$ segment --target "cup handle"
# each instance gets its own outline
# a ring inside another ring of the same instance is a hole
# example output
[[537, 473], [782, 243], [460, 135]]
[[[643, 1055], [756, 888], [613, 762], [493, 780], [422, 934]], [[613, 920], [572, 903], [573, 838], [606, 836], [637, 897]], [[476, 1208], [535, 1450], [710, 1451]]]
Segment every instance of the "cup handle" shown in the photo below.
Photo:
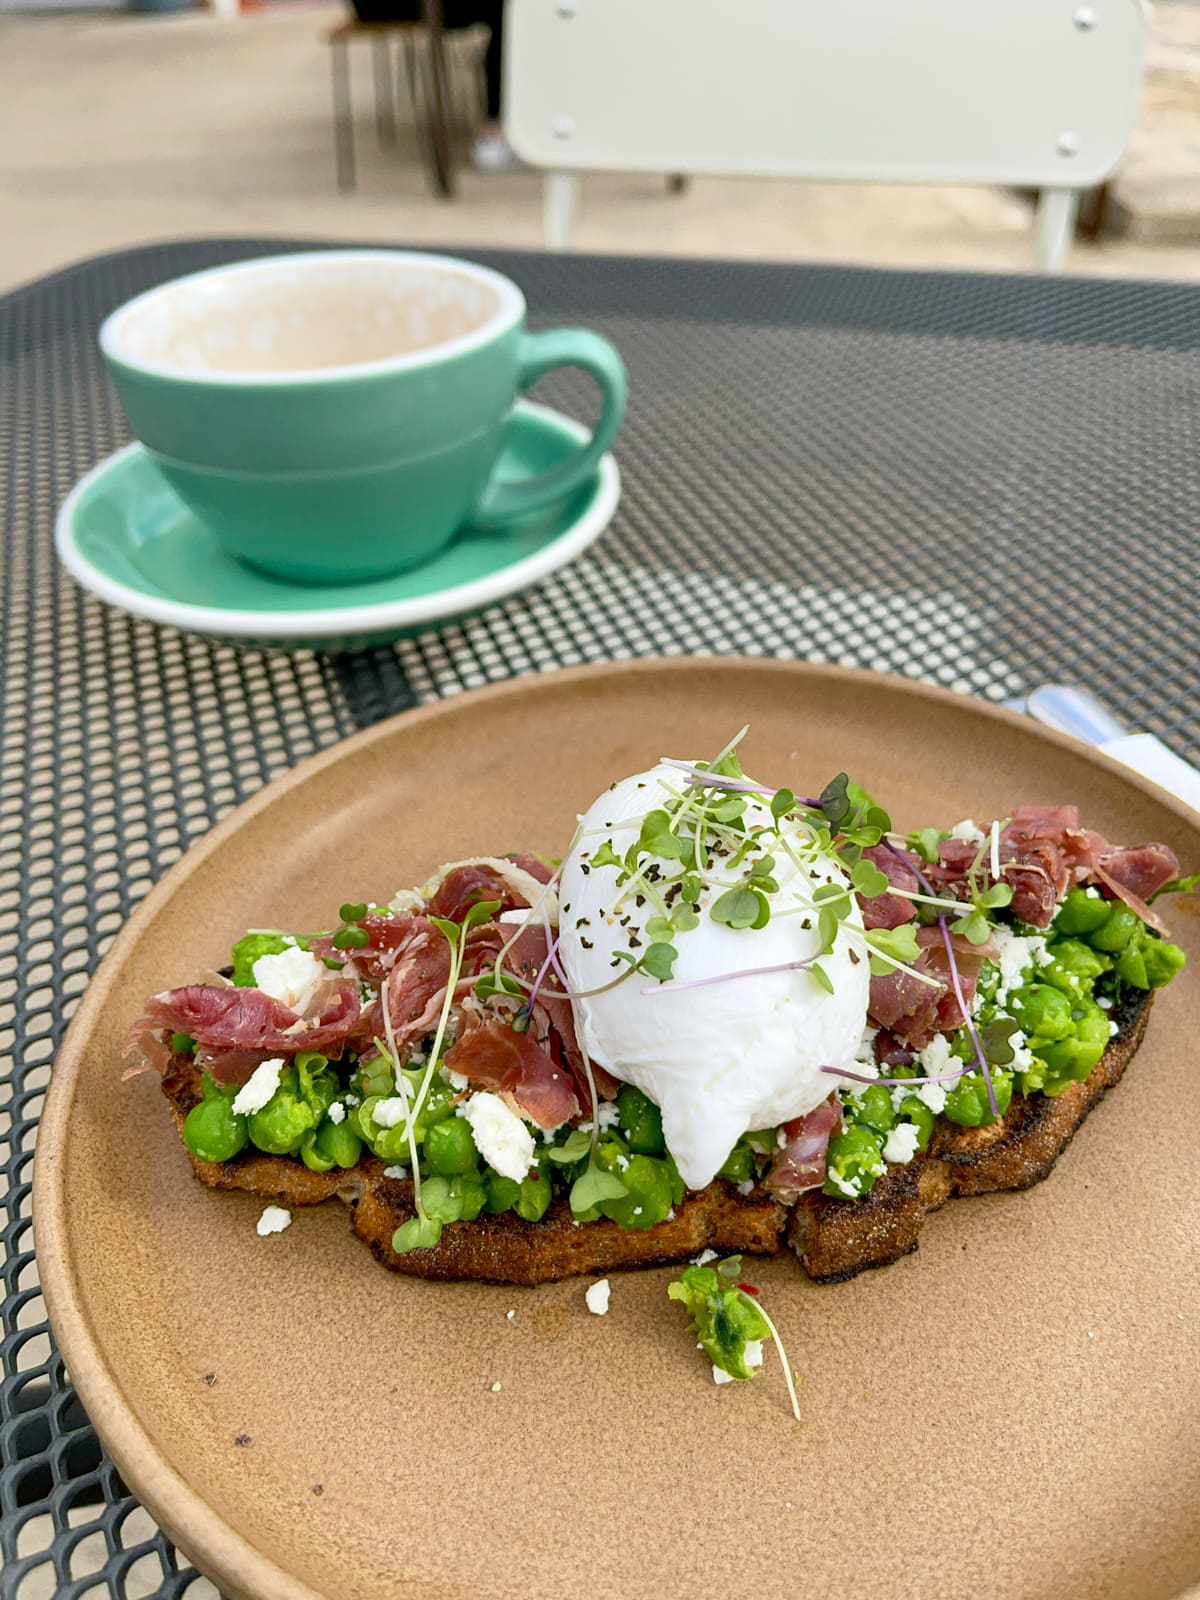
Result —
[[522, 392], [548, 371], [561, 366], [578, 366], [593, 376], [602, 392], [602, 412], [589, 441], [567, 460], [534, 477], [515, 483], [489, 482], [470, 521], [480, 527], [505, 523], [559, 501], [592, 476], [618, 431], [624, 415], [628, 386], [625, 366], [617, 349], [604, 337], [587, 329], [559, 329], [524, 334], [518, 352], [518, 392]]

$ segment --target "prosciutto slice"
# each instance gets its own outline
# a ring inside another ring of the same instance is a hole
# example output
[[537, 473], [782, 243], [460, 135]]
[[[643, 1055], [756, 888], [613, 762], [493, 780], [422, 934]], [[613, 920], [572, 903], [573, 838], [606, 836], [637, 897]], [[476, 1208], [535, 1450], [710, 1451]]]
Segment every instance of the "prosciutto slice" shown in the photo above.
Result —
[[335, 1058], [364, 1035], [364, 1020], [355, 986], [339, 981], [319, 1017], [308, 1021], [257, 989], [226, 986], [190, 985], [152, 997], [131, 1034], [126, 1050], [141, 1049], [145, 1067], [135, 1066], [123, 1076], [132, 1076], [147, 1066], [163, 1070], [171, 1054], [160, 1037], [166, 1031], [186, 1033], [197, 1041], [197, 1058], [220, 1084], [243, 1084], [262, 1060], [315, 1050]]
[[1108, 852], [1101, 856], [1098, 865], [1105, 873], [1108, 882], [1145, 901], [1169, 882], [1179, 876], [1180, 864], [1175, 852], [1163, 843], [1150, 843], [1139, 846]]
[[[1050, 925], [1059, 902], [1073, 884], [1094, 879], [1132, 908], [1142, 920], [1160, 933], [1167, 931], [1147, 902], [1151, 896], [1180, 871], [1178, 859], [1168, 845], [1154, 842], [1126, 848], [1113, 847], [1101, 833], [1081, 828], [1077, 806], [1020, 806], [998, 836], [1001, 877], [1013, 887], [1012, 912], [1021, 921], [1042, 928]], [[941, 893], [969, 899], [968, 871], [979, 849], [965, 841], [946, 839], [939, 847], [939, 860], [926, 869], [927, 875]]]
[[[885, 1030], [901, 1045], [921, 1049], [938, 1032], [952, 1033], [967, 1020], [953, 988], [945, 942], [940, 926], [922, 926], [915, 934], [922, 953], [911, 965], [914, 971], [895, 970], [870, 978], [869, 1018], [872, 1024]], [[973, 945], [960, 935], [950, 934], [963, 999], [969, 1008], [973, 999], [984, 960], [995, 958], [1000, 951], [992, 937], [982, 945]], [[921, 972], [936, 980], [935, 985], [923, 981], [913, 974]]]
[[782, 1125], [780, 1132], [785, 1141], [775, 1153], [764, 1184], [774, 1194], [793, 1197], [822, 1184], [826, 1177], [828, 1144], [832, 1135], [840, 1130], [842, 1119], [840, 1102], [835, 1092], [813, 1110]]
[[[545, 974], [529, 1012], [527, 1033], [550, 1054], [555, 1063], [565, 1068], [572, 1082], [580, 1105], [586, 1109], [590, 1106], [591, 1092], [577, 1040], [572, 1002], [560, 993], [561, 981], [554, 971]], [[471, 933], [463, 971], [478, 976], [491, 970], [503, 949], [503, 968], [532, 986], [538, 979], [547, 960], [547, 936], [544, 924], [536, 923], [519, 930], [510, 925], [485, 925]], [[600, 1098], [615, 1099], [620, 1085], [599, 1063], [592, 1063], [592, 1075]], [[523, 1002], [514, 995], [510, 1008], [513, 1015], [522, 1008]], [[493, 1008], [502, 1003], [492, 999]]]
[[427, 913], [459, 922], [471, 907], [483, 901], [499, 901], [502, 911], [528, 905], [527, 899], [515, 892], [507, 879], [502, 877], [489, 863], [458, 866], [447, 874], [427, 904]]
[[445, 1066], [473, 1081], [511, 1096], [524, 1113], [544, 1129], [552, 1129], [579, 1113], [580, 1107], [569, 1073], [526, 1032], [517, 1032], [504, 1020], [463, 1007], [463, 1031], [454, 1046], [445, 1056]]
[[[885, 892], [876, 897], [858, 897], [865, 929], [892, 929], [912, 920], [916, 914], [915, 902], [900, 895]], [[889, 884], [910, 893], [920, 893], [920, 883], [911, 861], [904, 852], [881, 845], [864, 849], [863, 857], [871, 862], [888, 877]]]
[[[405, 941], [395, 952], [390, 970], [385, 976], [388, 1011], [397, 1049], [403, 1053], [406, 1046], [433, 1031], [441, 1012], [450, 975], [452, 954], [449, 943], [439, 930], [424, 918], [411, 920], [421, 925], [413, 927]], [[383, 998], [372, 1012], [376, 1035], [383, 1036]], [[361, 958], [355, 964], [362, 967]]]

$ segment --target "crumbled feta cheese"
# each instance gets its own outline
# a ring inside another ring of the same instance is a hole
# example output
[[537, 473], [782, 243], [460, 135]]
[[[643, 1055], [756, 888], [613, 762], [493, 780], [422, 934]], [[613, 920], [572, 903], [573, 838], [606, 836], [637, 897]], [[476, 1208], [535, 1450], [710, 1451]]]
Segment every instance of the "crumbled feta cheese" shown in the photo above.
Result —
[[[611, 1101], [601, 1101], [598, 1106], [597, 1119], [600, 1131], [605, 1131], [617, 1125], [619, 1121], [619, 1111], [616, 1103]], [[593, 1130], [591, 1120], [583, 1122], [579, 1125], [582, 1130], [589, 1133]]]
[[972, 819], [964, 819], [950, 829], [950, 838], [966, 842], [975, 845], [983, 844], [986, 835]]
[[597, 1281], [588, 1287], [585, 1294], [585, 1300], [589, 1311], [597, 1315], [604, 1315], [608, 1311], [611, 1291], [609, 1280], [605, 1278]]
[[[761, 1366], [763, 1361], [763, 1346], [762, 1341], [747, 1341], [744, 1359], [747, 1366], [753, 1368]], [[732, 1376], [714, 1364], [712, 1369], [714, 1382], [718, 1384], [725, 1384], [736, 1380]]]
[[718, 1254], [716, 1251], [710, 1248], [705, 1248], [697, 1257], [692, 1258], [693, 1264], [703, 1266], [716, 1259]]
[[261, 1237], [281, 1232], [289, 1226], [292, 1220], [291, 1212], [283, 1207], [269, 1204], [262, 1213], [256, 1225], [256, 1231]]
[[1097, 998], [1097, 1003], [1100, 1008], [1106, 1011], [1111, 1010], [1113, 1002], [1109, 997], [1102, 996]]
[[252, 971], [255, 987], [292, 1010], [301, 1013], [308, 1009], [319, 987], [329, 975], [329, 969], [309, 952], [293, 945], [281, 952], [263, 955], [253, 965]]
[[938, 1076], [956, 1070], [960, 1064], [951, 1055], [951, 1040], [944, 1034], [939, 1033], [934, 1035], [929, 1044], [917, 1053], [917, 1059], [925, 1072], [932, 1076]]
[[1119, 1026], [1116, 1021], [1110, 1020], [1109, 1023], [1109, 1034], [1111, 1038], [1119, 1032]]
[[997, 1007], [1003, 1006], [1012, 990], [1021, 987], [1024, 975], [1033, 964], [1046, 965], [1050, 960], [1045, 937], [1040, 935], [1022, 936], [1003, 926], [997, 926], [991, 931], [1000, 949], [996, 962], [1000, 973], [1000, 979], [994, 999]]
[[348, 1107], [357, 1107], [361, 1102], [361, 1097], [356, 1094], [347, 1092], [343, 1097], [344, 1104]]
[[[943, 1034], [936, 1034], [924, 1049], [919, 1052], [916, 1058], [925, 1073], [931, 1078], [945, 1077], [960, 1071], [964, 1064], [951, 1055], [951, 1040]], [[926, 1104], [935, 1115], [940, 1114], [946, 1104], [947, 1088], [943, 1083], [914, 1080], [912, 1090], [896, 1090], [892, 1099], [899, 1109], [898, 1094], [901, 1099], [905, 1093], [912, 1092]]]
[[1020, 1029], [1016, 1029], [1009, 1037], [1009, 1044], [1013, 1051], [1013, 1059], [1011, 1065], [1011, 1070], [1016, 1073], [1028, 1071], [1031, 1067], [1033, 1062], [1033, 1053], [1027, 1044], [1026, 1037]]
[[408, 1178], [408, 1170], [406, 1166], [397, 1164], [386, 1166], [383, 1170], [384, 1176], [394, 1179], [401, 1180]]
[[529, 907], [502, 910], [495, 919], [499, 924], [510, 925], [523, 925], [536, 916]]
[[831, 1166], [827, 1169], [826, 1178], [845, 1196], [852, 1199], [858, 1198], [858, 1191], [853, 1182], [845, 1179]]
[[402, 1096], [395, 1096], [378, 1101], [371, 1114], [376, 1126], [386, 1129], [394, 1127], [406, 1118], [408, 1109], [407, 1100]]
[[232, 1103], [232, 1110], [237, 1114], [249, 1115], [264, 1108], [277, 1090], [284, 1065], [284, 1058], [273, 1058], [261, 1063], [243, 1086], [239, 1090]]
[[441, 1070], [446, 1082], [457, 1092], [462, 1092], [469, 1087], [469, 1078], [465, 1075], [443, 1066]]
[[751, 1194], [755, 1187], [755, 1180], [750, 1179], [737, 1183], [736, 1188], [738, 1193], [743, 1196], [747, 1196]]
[[932, 1082], [918, 1082], [911, 1091], [935, 1116], [941, 1114], [945, 1108], [948, 1092], [945, 1084]]
[[335, 1124], [341, 1124], [345, 1119], [346, 1113], [346, 1109], [341, 1101], [335, 1101], [330, 1104], [327, 1113], [330, 1121]]
[[474, 1095], [457, 1109], [457, 1114], [468, 1122], [481, 1155], [492, 1168], [503, 1176], [517, 1182], [525, 1178], [534, 1159], [535, 1148], [532, 1134], [522, 1119], [512, 1112], [499, 1096], [485, 1091]]
[[885, 1160], [893, 1164], [907, 1164], [912, 1160], [917, 1150], [919, 1135], [916, 1125], [910, 1122], [899, 1122], [890, 1130], [882, 1151]]

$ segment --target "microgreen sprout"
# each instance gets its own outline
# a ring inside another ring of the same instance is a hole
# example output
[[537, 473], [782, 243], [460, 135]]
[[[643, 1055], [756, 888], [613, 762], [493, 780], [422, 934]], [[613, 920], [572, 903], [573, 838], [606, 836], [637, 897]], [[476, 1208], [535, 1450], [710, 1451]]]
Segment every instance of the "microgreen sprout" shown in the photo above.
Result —
[[[988, 1095], [989, 1107], [994, 1118], [999, 1116], [999, 1109], [986, 1055], [963, 991], [951, 932], [945, 913], [939, 913], [937, 920], [946, 952], [953, 992], [957, 1001], [975, 1053], [974, 1059], [959, 1076], [963, 1076], [977, 1065], [982, 1074]], [[909, 865], [926, 893], [932, 896], [935, 892], [928, 879], [915, 862], [909, 860]], [[886, 847], [902, 859], [906, 859], [889, 839], [885, 839]]]
[[741, 1255], [720, 1260], [715, 1269], [694, 1264], [686, 1268], [677, 1282], [668, 1285], [668, 1297], [682, 1302], [692, 1317], [692, 1326], [700, 1345], [715, 1367], [742, 1382], [755, 1376], [757, 1369], [747, 1363], [747, 1344], [771, 1337], [782, 1364], [794, 1418], [802, 1420], [791, 1367], [779, 1331], [762, 1304], [757, 1288], [741, 1281], [743, 1267]]
[[[443, 1002], [437, 1026], [415, 1099], [410, 1100], [405, 1086], [407, 1137], [411, 1161], [414, 1205], [417, 1215], [395, 1232], [394, 1248], [404, 1250], [436, 1244], [440, 1237], [442, 1224], [427, 1215], [422, 1198], [422, 1181], [418, 1159], [415, 1124], [426, 1101], [431, 1084], [440, 1062], [462, 964], [467, 933], [473, 927], [489, 921], [500, 908], [500, 901], [479, 901], [466, 911], [460, 924], [437, 916], [429, 919], [450, 945], [451, 957]], [[405, 1080], [399, 1066], [390, 1016], [389, 989], [386, 982], [382, 993], [385, 1027], [398, 1085]]]

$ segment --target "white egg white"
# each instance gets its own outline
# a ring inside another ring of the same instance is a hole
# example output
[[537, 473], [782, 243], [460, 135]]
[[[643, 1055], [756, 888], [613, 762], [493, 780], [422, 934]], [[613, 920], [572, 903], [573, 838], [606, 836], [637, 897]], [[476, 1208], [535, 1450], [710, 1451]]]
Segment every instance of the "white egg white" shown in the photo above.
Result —
[[[856, 901], [842, 926], [833, 949], [820, 963], [834, 985], [830, 995], [807, 970], [774, 971], [690, 988], [662, 985], [639, 972], [576, 1005], [588, 1054], [619, 1079], [637, 1086], [661, 1107], [666, 1142], [689, 1189], [702, 1189], [712, 1180], [742, 1133], [774, 1126], [814, 1109], [838, 1083], [822, 1067], [847, 1068], [853, 1064], [866, 1020], [870, 970]], [[591, 858], [606, 839], [621, 857], [638, 836], [642, 816], [671, 799], [661, 781], [681, 792], [687, 781], [677, 768], [663, 764], [614, 785], [588, 811], [561, 874], [560, 958], [574, 992], [597, 989], [616, 977], [615, 952], [646, 948], [646, 923], [657, 914], [653, 903], [617, 886], [618, 868], [591, 866]], [[813, 957], [820, 945], [814, 917], [800, 909], [823, 883], [847, 881], [840, 863], [825, 855], [805, 868], [772, 846], [778, 891], [770, 895], [772, 915], [765, 927], [735, 929], [713, 921], [708, 912], [722, 887], [704, 888], [698, 927], [675, 934], [674, 982], [681, 985], [764, 967], [781, 967]], [[745, 817], [748, 826], [772, 821], [767, 803], [751, 798]], [[720, 873], [728, 884], [749, 875], [749, 863]], [[678, 865], [661, 864], [664, 877], [680, 874]]]

